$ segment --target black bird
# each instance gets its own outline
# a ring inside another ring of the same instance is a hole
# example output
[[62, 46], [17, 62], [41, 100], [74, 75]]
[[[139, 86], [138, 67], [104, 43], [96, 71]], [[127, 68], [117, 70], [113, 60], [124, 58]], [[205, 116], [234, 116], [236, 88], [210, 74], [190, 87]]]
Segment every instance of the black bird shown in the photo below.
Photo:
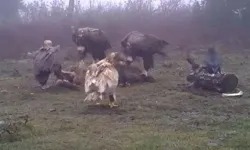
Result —
[[217, 52], [216, 52], [215, 48], [211, 47], [213, 48], [209, 48], [205, 58], [205, 61], [204, 62], [207, 69], [208, 73], [213, 74], [221, 73], [221, 66], [222, 62], [221, 58]]

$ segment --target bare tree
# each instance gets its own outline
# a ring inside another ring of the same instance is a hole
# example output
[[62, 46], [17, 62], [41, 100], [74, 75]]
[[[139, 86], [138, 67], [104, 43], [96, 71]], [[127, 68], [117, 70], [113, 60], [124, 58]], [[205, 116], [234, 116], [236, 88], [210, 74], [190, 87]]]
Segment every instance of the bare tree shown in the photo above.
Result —
[[72, 19], [74, 11], [75, 0], [69, 0], [68, 11], [68, 18], [71, 19]]

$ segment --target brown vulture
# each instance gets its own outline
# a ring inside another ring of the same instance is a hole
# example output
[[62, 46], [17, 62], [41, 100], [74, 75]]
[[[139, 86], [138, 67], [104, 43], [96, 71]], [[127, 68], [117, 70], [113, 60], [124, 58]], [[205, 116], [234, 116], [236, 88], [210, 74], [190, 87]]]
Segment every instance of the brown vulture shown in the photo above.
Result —
[[58, 79], [62, 79], [63, 78], [61, 72], [61, 64], [57, 56], [58, 51], [60, 51], [60, 45], [55, 46], [54, 48], [52, 45], [52, 41], [50, 40], [46, 40], [45, 39], [44, 44], [38, 51], [34, 52], [32, 57], [34, 58], [34, 71], [36, 82], [37, 80], [42, 87], [42, 89], [45, 89], [49, 87], [46, 84], [51, 73], [54, 73], [55, 75]]
[[141, 33], [137, 31], [133, 31], [128, 34], [122, 39], [121, 44], [123, 51], [128, 57], [128, 61], [129, 59], [131, 62], [135, 60], [136, 57], [141, 57], [143, 61], [143, 64], [144, 70], [142, 73], [143, 76], [147, 77], [148, 75], [148, 71], [149, 69], [154, 67], [154, 63], [153, 56], [155, 54], [160, 54], [160, 55], [165, 57], [166, 55], [163, 50], [169, 43], [164, 40], [161, 39], [152, 35], [148, 34]]
[[73, 42], [77, 45], [77, 50], [80, 58], [82, 61], [85, 57], [87, 53], [91, 54], [94, 61], [97, 62], [97, 61], [105, 58], [105, 54], [106, 50], [111, 48], [111, 45], [108, 39], [105, 35], [102, 30], [94, 28], [86, 27], [82, 28], [78, 28], [76, 29], [73, 25], [72, 28], [72, 38]]

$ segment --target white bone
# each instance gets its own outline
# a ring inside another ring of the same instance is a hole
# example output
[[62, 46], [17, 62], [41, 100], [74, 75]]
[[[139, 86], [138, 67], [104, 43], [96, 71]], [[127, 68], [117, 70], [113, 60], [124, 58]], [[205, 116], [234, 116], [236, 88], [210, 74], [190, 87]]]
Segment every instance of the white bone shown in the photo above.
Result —
[[243, 91], [242, 91], [238, 89], [238, 92], [234, 93], [222, 93], [222, 96], [225, 97], [238, 97], [243, 96]]

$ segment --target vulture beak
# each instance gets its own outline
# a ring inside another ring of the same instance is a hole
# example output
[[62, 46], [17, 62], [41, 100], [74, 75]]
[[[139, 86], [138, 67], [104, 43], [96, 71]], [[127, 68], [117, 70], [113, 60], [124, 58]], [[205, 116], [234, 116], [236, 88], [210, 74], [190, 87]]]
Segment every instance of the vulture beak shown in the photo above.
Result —
[[127, 61], [131, 61], [132, 63], [133, 59], [131, 56], [128, 56], [127, 59]]
[[165, 45], [170, 45], [167, 41], [163, 40], [162, 39], [162, 43]]
[[78, 45], [77, 50], [79, 53], [83, 53], [85, 51], [85, 47], [83, 46], [79, 46]]
[[119, 61], [119, 65], [124, 66], [126, 65], [126, 62], [122, 61]]
[[28, 57], [32, 57], [32, 53], [30, 52], [28, 52], [27, 55]]
[[128, 56], [126, 61], [129, 66], [133, 61], [133, 58], [130, 56]]

